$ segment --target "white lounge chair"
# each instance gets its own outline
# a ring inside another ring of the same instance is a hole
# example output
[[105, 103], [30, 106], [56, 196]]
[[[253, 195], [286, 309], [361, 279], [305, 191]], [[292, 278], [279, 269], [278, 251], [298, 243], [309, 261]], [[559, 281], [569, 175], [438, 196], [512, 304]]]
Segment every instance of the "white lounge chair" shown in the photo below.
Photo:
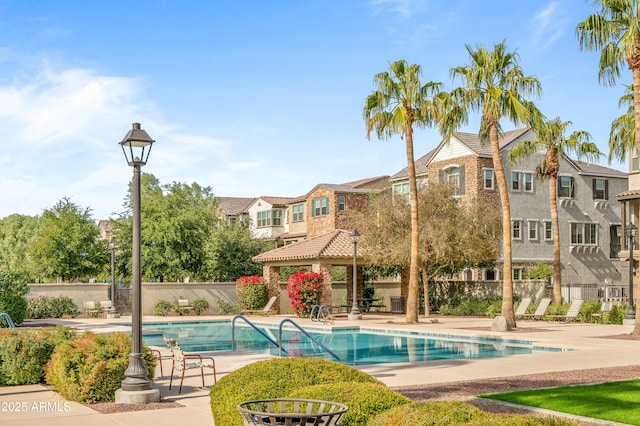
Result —
[[272, 296], [271, 298], [262, 310], [242, 310], [241, 313], [244, 314], [250, 313], [248, 314], [258, 313], [265, 316], [271, 315], [274, 311], [273, 306], [277, 298], [276, 296]]
[[199, 354], [184, 353], [178, 342], [174, 339], [164, 339], [172, 353], [172, 370], [170, 378], [170, 383], [169, 390], [172, 387], [173, 371], [182, 371], [179, 389], [180, 394], [183, 385], [185, 370], [199, 368], [201, 369], [202, 385], [204, 388], [204, 368], [212, 368], [214, 377], [214, 385], [217, 381], [216, 375], [215, 360], [211, 357], [204, 357]]
[[112, 303], [109, 299], [105, 301], [100, 301], [100, 307], [102, 310], [102, 316], [106, 318], [108, 314], [115, 314], [116, 312], [115, 307], [113, 307]]
[[593, 322], [594, 318], [599, 320], [597, 321], [602, 322], [603, 322], [604, 314], [610, 313], [612, 309], [612, 302], [604, 301], [603, 301], [601, 305], [600, 310], [597, 312], [592, 312], [590, 316], [590, 321]]
[[540, 320], [544, 318], [546, 311], [551, 303], [551, 299], [549, 298], [542, 298], [536, 310], [533, 314], [524, 314], [523, 317], [525, 319], [530, 318], [536, 320]]
[[531, 303], [531, 298], [523, 298], [518, 307], [515, 313], [515, 317], [516, 319], [520, 319], [524, 317], [528, 308]]
[[83, 303], [84, 309], [84, 313], [86, 317], [97, 317], [99, 313], [99, 309], [96, 306], [95, 302], [93, 301], [86, 301]]
[[194, 311], [194, 307], [189, 303], [188, 299], [179, 299], [178, 301], [179, 313], [180, 315], [185, 314], [189, 314]]
[[557, 320], [564, 320], [565, 322], [569, 322], [574, 321], [577, 317], [580, 311], [583, 301], [584, 300], [576, 299], [572, 301], [572, 302], [566, 315], [555, 315], [549, 316], [550, 319]]

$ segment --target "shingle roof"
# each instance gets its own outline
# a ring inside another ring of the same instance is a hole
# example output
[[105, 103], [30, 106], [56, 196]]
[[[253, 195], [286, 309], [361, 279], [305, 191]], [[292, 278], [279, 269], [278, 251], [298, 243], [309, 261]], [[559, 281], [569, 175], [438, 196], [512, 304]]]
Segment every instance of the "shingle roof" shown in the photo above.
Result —
[[262, 196], [258, 198], [261, 199], [267, 202], [273, 206], [285, 206], [292, 202], [294, 200], [297, 198], [289, 197], [265, 196]]
[[579, 172], [590, 175], [617, 177], [626, 178], [627, 174], [621, 171], [614, 169], [594, 164], [576, 160], [571, 160], [576, 166]]
[[254, 198], [228, 197], [216, 197], [218, 201], [218, 207], [224, 214], [229, 215], [236, 215], [242, 213], [246, 213], [250, 204], [256, 199]]
[[[416, 176], [421, 176], [427, 174], [427, 166], [437, 149], [433, 149], [426, 154], [416, 160], [415, 161]], [[390, 181], [398, 180], [407, 178], [408, 174], [408, 167], [406, 167], [392, 176], [391, 175]]]
[[335, 258], [353, 259], [353, 244], [350, 237], [350, 232], [338, 229], [333, 231], [272, 250], [251, 258], [256, 262], [264, 263], [271, 262], [297, 260], [308, 260], [322, 258]]

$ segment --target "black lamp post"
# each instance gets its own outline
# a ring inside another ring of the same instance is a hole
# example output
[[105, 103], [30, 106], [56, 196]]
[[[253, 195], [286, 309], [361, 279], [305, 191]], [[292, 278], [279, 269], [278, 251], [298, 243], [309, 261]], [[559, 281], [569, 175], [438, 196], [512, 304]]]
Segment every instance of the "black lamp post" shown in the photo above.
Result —
[[133, 123], [132, 128], [125, 136], [120, 144], [128, 164], [133, 167], [133, 200], [132, 277], [132, 347], [129, 359], [129, 365], [125, 372], [125, 378], [121, 383], [121, 388], [116, 393], [116, 402], [123, 403], [140, 403], [155, 402], [159, 400], [159, 390], [151, 389], [152, 383], [148, 376], [148, 371], [144, 364], [142, 349], [141, 292], [141, 196], [140, 182], [141, 168], [146, 164], [152, 145], [155, 141], [140, 127], [140, 123]]
[[115, 287], [115, 251], [117, 247], [115, 237], [111, 237], [109, 243], [109, 247], [111, 254], [111, 279], [110, 292], [110, 296], [111, 306], [114, 310], [116, 306]]
[[633, 253], [635, 232], [638, 228], [632, 223], [628, 223], [626, 231], [626, 235], [629, 241], [629, 279], [628, 277], [629, 293], [628, 297], [629, 301], [629, 305], [627, 313], [625, 319], [630, 320], [635, 320], [635, 313], [633, 307], [633, 288], [634, 266], [634, 257]]
[[353, 285], [352, 302], [352, 306], [351, 311], [348, 316], [348, 320], [359, 320], [363, 318], [359, 309], [357, 297], [357, 245], [361, 236], [355, 228], [354, 230], [350, 235], [353, 245]]

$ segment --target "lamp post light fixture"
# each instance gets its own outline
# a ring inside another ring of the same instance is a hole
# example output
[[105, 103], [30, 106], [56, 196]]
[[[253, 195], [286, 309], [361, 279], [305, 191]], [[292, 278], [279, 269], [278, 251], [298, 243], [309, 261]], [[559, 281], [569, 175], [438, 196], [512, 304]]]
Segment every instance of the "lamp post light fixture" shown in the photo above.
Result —
[[353, 283], [352, 304], [351, 311], [348, 316], [348, 320], [361, 320], [362, 316], [358, 306], [357, 291], [357, 245], [360, 239], [360, 235], [355, 228], [354, 231], [350, 234], [351, 240], [353, 244]]
[[147, 162], [152, 145], [155, 141], [140, 127], [140, 123], [133, 123], [132, 128], [119, 143], [129, 166], [133, 166], [132, 223], [132, 257], [132, 343], [128, 367], [125, 372], [125, 378], [121, 383], [121, 388], [116, 391], [116, 403], [130, 403], [141, 404], [159, 401], [159, 389], [152, 389], [152, 383], [148, 376], [148, 371], [144, 364], [142, 347], [141, 294], [141, 195], [140, 181], [141, 169]]
[[633, 289], [634, 267], [634, 253], [633, 255], [635, 233], [638, 229], [637, 226], [630, 222], [627, 226], [626, 233], [629, 243], [629, 279], [628, 277], [629, 292], [628, 296], [629, 304], [628, 310], [625, 319], [635, 321], [635, 313], [633, 307]]
[[111, 307], [115, 309], [116, 305], [115, 286], [115, 252], [117, 247], [117, 243], [116, 238], [112, 236], [109, 241], [109, 247], [111, 255], [111, 276], [110, 295], [109, 299], [111, 302]]

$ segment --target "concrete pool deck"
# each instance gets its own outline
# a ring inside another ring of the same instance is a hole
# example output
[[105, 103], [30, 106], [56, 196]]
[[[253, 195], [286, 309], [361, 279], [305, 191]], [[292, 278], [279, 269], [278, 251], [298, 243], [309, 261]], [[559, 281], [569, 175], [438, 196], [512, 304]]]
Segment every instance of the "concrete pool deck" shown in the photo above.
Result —
[[[422, 323], [411, 325], [403, 324], [403, 315], [365, 314], [362, 321], [337, 320], [336, 326], [347, 325], [464, 336], [500, 338], [532, 341], [538, 346], [572, 349], [560, 352], [536, 352], [529, 354], [495, 358], [477, 358], [397, 364], [370, 365], [357, 367], [392, 387], [453, 382], [563, 371], [636, 365], [640, 364], [640, 341], [598, 338], [632, 332], [633, 326], [535, 321], [518, 321], [519, 332], [504, 333], [487, 331], [493, 320], [484, 318], [438, 317], [438, 324], [427, 318], [421, 318]], [[205, 388], [201, 388], [201, 379], [197, 371], [190, 370], [185, 378], [182, 394], [178, 394], [176, 385], [168, 390], [171, 361], [168, 348], [157, 348], [163, 355], [164, 379], [157, 368], [154, 387], [160, 390], [162, 400], [179, 402], [184, 407], [102, 414], [84, 405], [67, 401], [47, 386], [39, 385], [0, 387], [0, 424], [30, 425], [44, 421], [49, 425], [173, 425], [213, 425], [209, 402], [208, 388], [212, 383], [211, 371], [205, 372]], [[99, 332], [130, 331], [130, 316], [118, 319], [77, 319], [46, 321], [84, 330]], [[219, 378], [249, 363], [271, 357], [264, 355], [225, 351], [214, 354]], [[190, 317], [145, 317], [144, 322], [155, 322], [230, 319], [229, 315]], [[289, 316], [258, 316], [255, 321], [278, 323]], [[320, 325], [307, 319], [294, 319], [302, 327]]]

